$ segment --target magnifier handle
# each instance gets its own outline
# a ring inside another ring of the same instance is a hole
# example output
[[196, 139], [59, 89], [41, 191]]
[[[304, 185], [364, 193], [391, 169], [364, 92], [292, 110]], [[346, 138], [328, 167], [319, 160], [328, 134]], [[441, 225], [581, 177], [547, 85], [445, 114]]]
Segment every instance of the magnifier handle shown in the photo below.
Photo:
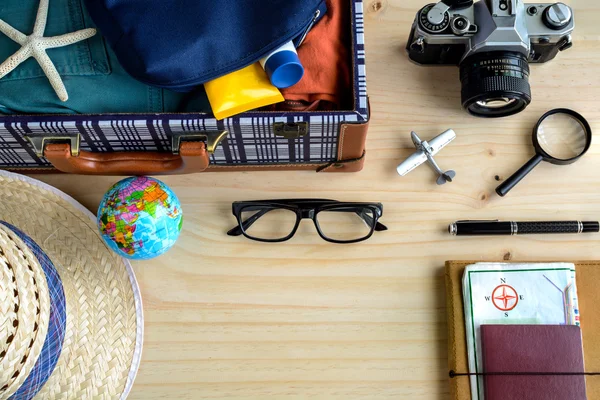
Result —
[[535, 156], [503, 183], [496, 188], [496, 192], [499, 196], [503, 197], [507, 194], [527, 175], [544, 159], [540, 154]]

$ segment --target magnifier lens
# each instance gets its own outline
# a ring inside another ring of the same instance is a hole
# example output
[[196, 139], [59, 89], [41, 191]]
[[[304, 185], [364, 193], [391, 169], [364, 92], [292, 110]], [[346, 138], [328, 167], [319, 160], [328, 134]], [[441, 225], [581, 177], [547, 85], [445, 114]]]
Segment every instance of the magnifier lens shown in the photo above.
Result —
[[534, 130], [534, 144], [537, 154], [515, 173], [496, 188], [497, 195], [504, 196], [537, 166], [542, 160], [553, 164], [564, 165], [571, 164], [577, 161], [590, 148], [592, 133], [591, 128], [584, 117], [573, 111], [566, 109], [557, 109], [549, 112], [544, 115]]
[[561, 160], [566, 160], [577, 157], [583, 153], [586, 147], [587, 141], [586, 130], [583, 124], [577, 119], [569, 114], [561, 113], [557, 113], [549, 116], [540, 123], [537, 133], [538, 142], [543, 150], [552, 157]]

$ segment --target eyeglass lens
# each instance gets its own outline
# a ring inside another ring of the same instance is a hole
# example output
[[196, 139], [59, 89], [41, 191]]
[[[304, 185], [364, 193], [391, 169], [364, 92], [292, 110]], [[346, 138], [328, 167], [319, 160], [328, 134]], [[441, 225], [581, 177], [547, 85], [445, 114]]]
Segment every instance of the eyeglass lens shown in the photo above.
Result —
[[248, 223], [244, 230], [247, 235], [256, 239], [269, 240], [278, 240], [286, 238], [293, 232], [297, 219], [297, 214], [293, 211], [281, 208], [274, 208], [264, 207], [257, 210], [255, 207], [242, 210], [241, 215], [242, 224], [248, 221], [253, 223]]
[[318, 213], [316, 218], [321, 231], [324, 236], [332, 240], [339, 241], [350, 241], [363, 239], [370, 235], [374, 227], [375, 216], [372, 209], [364, 208], [354, 208], [343, 207], [339, 208], [324, 210]]

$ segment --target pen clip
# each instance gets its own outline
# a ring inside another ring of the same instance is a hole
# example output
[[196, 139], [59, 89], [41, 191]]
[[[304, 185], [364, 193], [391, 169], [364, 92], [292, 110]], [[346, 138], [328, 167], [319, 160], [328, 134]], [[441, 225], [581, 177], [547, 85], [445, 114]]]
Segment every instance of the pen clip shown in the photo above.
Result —
[[483, 223], [488, 222], [499, 222], [501, 221], [497, 219], [495, 220], [460, 220], [455, 222], [458, 223], [466, 223], [479, 222]]

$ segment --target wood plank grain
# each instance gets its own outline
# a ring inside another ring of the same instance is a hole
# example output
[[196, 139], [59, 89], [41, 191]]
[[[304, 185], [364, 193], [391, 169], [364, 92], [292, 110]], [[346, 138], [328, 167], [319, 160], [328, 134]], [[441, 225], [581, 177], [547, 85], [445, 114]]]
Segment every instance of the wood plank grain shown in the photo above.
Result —
[[[446, 233], [447, 223], [460, 219], [600, 219], [600, 147], [595, 143], [588, 155], [572, 167], [541, 166], [503, 200], [496, 196], [493, 189], [532, 155], [531, 130], [538, 118], [549, 109], [569, 106], [586, 116], [594, 129], [600, 129], [600, 3], [592, 0], [566, 1], [576, 9], [575, 47], [548, 64], [532, 66], [533, 103], [523, 114], [493, 122], [470, 117], [461, 110], [457, 67], [418, 67], [409, 61], [403, 49], [416, 11], [426, 3], [418, 0], [372, 0], [365, 2], [369, 92], [373, 109], [366, 167], [362, 174], [322, 175], [308, 172], [207, 174], [163, 179], [180, 196], [185, 216], [184, 231], [177, 245], [169, 254], [154, 261], [134, 263], [144, 299], [146, 330], [143, 362], [130, 399], [415, 399], [448, 399], [443, 268], [446, 259], [572, 260], [600, 258], [599, 236], [575, 236], [499, 238], [452, 238]], [[360, 245], [336, 246], [323, 242], [309, 223], [303, 223], [296, 237], [287, 244], [267, 245], [224, 235], [236, 223], [231, 214], [231, 201], [288, 197], [319, 197], [384, 203], [384, 223], [391, 229]], [[414, 150], [408, 133], [414, 129], [426, 140], [451, 127], [459, 137], [436, 157], [442, 168], [457, 170], [456, 182], [437, 188], [433, 171], [423, 166], [402, 179], [395, 172], [396, 165]], [[40, 179], [66, 191], [93, 211], [115, 178], [38, 175]]]

